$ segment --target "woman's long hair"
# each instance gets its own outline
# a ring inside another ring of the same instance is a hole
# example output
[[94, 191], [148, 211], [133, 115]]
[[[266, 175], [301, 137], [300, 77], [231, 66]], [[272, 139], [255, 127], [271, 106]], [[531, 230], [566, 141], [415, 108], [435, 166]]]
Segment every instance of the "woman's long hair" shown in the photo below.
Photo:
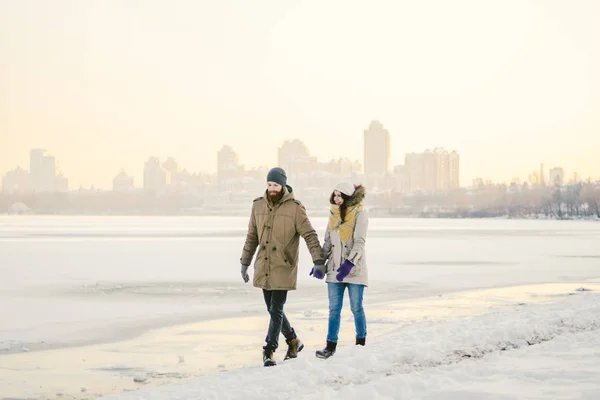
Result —
[[[344, 200], [342, 204], [339, 208], [340, 208], [340, 217], [343, 223], [345, 219], [347, 208], [347, 204], [350, 198], [350, 196], [340, 192], [341, 198]], [[333, 191], [330, 197], [330, 203], [332, 204], [336, 204], [334, 200], [335, 195], [335, 191]]]

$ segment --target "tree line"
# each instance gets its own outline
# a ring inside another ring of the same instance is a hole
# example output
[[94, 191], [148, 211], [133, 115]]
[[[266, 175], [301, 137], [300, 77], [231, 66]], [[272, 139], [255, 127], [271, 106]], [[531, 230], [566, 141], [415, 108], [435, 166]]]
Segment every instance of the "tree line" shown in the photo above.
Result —
[[519, 185], [487, 185], [476, 188], [458, 189], [452, 191], [433, 193], [418, 193], [406, 195], [392, 196], [389, 206], [393, 208], [397, 214], [411, 214], [416, 216], [433, 217], [493, 217], [570, 219], [579, 218], [600, 218], [600, 183], [588, 182], [581, 182], [575, 184], [550, 186], [532, 185], [527, 184]]

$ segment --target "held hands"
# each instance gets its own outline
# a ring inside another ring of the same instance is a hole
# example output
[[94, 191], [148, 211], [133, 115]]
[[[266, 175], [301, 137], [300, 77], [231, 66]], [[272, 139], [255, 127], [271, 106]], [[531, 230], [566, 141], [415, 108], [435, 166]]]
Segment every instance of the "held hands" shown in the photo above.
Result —
[[323, 279], [326, 273], [327, 266], [326, 263], [324, 264], [314, 264], [314, 265], [309, 275], [313, 276], [318, 279]]
[[337, 270], [338, 274], [336, 275], [336, 279], [340, 282], [344, 280], [347, 277], [354, 266], [354, 264], [348, 260], [345, 260], [342, 264]]
[[249, 275], [247, 271], [248, 271], [249, 266], [247, 265], [241, 265], [241, 274], [242, 278], [246, 284], [249, 280]]

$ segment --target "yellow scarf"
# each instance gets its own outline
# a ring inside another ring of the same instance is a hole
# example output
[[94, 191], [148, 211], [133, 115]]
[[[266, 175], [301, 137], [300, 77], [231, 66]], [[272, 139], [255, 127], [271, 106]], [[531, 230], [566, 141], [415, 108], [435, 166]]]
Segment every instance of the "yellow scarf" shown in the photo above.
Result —
[[351, 207], [346, 210], [345, 221], [342, 222], [340, 212], [340, 208], [336, 205], [332, 205], [330, 213], [329, 222], [329, 226], [330, 230], [337, 230], [342, 241], [346, 242], [353, 234], [355, 223], [356, 214], [363, 209], [362, 203], [358, 204], [358, 205]]

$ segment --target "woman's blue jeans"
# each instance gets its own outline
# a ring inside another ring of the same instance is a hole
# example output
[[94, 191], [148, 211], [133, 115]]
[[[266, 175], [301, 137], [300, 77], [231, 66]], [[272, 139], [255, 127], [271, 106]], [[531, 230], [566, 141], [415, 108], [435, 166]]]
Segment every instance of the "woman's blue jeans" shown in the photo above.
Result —
[[342, 283], [328, 282], [329, 312], [329, 319], [327, 341], [333, 342], [337, 343], [340, 326], [341, 314], [345, 289], [348, 288], [348, 292], [350, 299], [351, 310], [354, 316], [355, 327], [356, 331], [356, 338], [359, 339], [365, 338], [367, 333], [366, 319], [363, 307], [363, 294], [365, 286], [360, 284]]

